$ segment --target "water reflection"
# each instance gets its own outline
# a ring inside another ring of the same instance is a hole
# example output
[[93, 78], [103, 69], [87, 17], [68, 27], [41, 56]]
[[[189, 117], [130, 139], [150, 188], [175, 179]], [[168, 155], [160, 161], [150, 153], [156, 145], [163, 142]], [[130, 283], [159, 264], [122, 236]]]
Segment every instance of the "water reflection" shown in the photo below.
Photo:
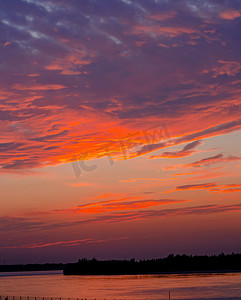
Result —
[[224, 274], [226, 273], [212, 274], [208, 273], [202, 274], [176, 274], [148, 275], [92, 276], [64, 276], [58, 271], [46, 272], [33, 272], [9, 273], [1, 274], [0, 283], [0, 289], [2, 296], [8, 295], [42, 297], [58, 297], [96, 299], [124, 299], [128, 300], [132, 299], [147, 300], [154, 299], [164, 300], [168, 299], [168, 294], [171, 290], [171, 299], [175, 300], [188, 299], [193, 299], [197, 300], [206, 299], [218, 300], [216, 299], [236, 300], [241, 299], [241, 273], [234, 273]]

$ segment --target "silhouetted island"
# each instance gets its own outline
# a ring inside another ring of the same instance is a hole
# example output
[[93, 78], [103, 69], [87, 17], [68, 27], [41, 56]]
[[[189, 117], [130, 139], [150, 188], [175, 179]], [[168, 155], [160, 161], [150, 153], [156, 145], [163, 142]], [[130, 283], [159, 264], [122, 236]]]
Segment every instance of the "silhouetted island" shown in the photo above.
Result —
[[218, 255], [206, 256], [178, 255], [171, 254], [164, 258], [136, 261], [134, 258], [130, 260], [97, 260], [94, 258], [90, 260], [85, 258], [81, 259], [76, 263], [63, 264], [61, 263], [31, 264], [21, 265], [23, 264], [13, 265], [0, 265], [0, 272], [36, 271], [63, 270], [64, 275], [126, 275], [167, 273], [194, 272], [241, 272], [241, 254], [224, 254], [222, 253]]
[[94, 259], [90, 260], [85, 259], [81, 259], [76, 263], [71, 263], [66, 265], [63, 271], [64, 275], [126, 275], [149, 274], [167, 273], [190, 272], [241, 272], [241, 254], [230, 254], [226, 255], [222, 253], [219, 255], [206, 256], [178, 255], [174, 255], [172, 254], [165, 258], [135, 261], [135, 259], [127, 260], [104, 260], [102, 261]]

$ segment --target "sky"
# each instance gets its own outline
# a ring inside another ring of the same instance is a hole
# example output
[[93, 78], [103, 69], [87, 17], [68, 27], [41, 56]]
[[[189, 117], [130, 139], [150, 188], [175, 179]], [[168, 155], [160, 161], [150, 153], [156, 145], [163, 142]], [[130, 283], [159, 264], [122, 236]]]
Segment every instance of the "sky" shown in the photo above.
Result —
[[241, 252], [241, 150], [241, 0], [235, 0], [67, 0], [0, 0], [0, 118], [1, 122], [0, 149], [0, 264], [59, 262], [73, 262], [82, 257], [103, 259], [156, 258], [171, 254], [211, 254]]

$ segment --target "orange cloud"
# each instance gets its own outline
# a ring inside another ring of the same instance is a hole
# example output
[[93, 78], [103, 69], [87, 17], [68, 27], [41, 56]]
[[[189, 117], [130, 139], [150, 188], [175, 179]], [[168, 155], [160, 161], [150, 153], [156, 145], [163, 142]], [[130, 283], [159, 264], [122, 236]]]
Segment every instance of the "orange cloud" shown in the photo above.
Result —
[[212, 192], [215, 193], [228, 193], [237, 192], [241, 192], [241, 188], [232, 188], [228, 189], [213, 189]]
[[6, 41], [8, 42], [5, 42], [3, 46], [6, 47], [12, 44], [10, 43], [12, 42]]
[[[18, 232], [27, 231], [38, 231], [41, 229], [46, 230], [66, 227], [79, 226], [89, 224], [107, 223], [131, 221], [137, 220], [150, 219], [157, 217], [181, 216], [188, 215], [204, 215], [221, 213], [230, 212], [241, 211], [241, 203], [227, 205], [226, 204], [214, 205], [213, 204], [200, 206], [183, 207], [163, 209], [141, 210], [130, 211], [116, 212], [110, 214], [98, 215], [96, 218], [84, 220], [71, 221], [54, 223], [50, 224], [46, 224], [46, 222], [37, 222], [30, 219], [26, 220], [22, 218], [5, 218], [1, 220], [1, 224], [6, 225], [5, 231], [9, 232], [18, 230]], [[85, 241], [89, 243], [93, 241]], [[8, 226], [9, 223], [12, 226]]]
[[224, 185], [221, 185], [216, 188], [213, 188], [212, 191], [214, 193], [228, 193], [237, 192], [241, 192], [241, 184], [228, 184]]
[[55, 210], [56, 213], [73, 213], [96, 214], [105, 213], [111, 211], [124, 211], [128, 210], [128, 211], [140, 209], [144, 209], [157, 206], [171, 204], [186, 202], [188, 200], [175, 200], [169, 199], [153, 200], [149, 200], [127, 201], [122, 201], [127, 199], [120, 199], [118, 200], [112, 200], [99, 202], [95, 203], [91, 203], [83, 205], [78, 206], [74, 208], [65, 209], [61, 210]]
[[171, 176], [180, 176], [193, 175], [201, 173], [199, 171], [197, 172], [185, 172], [172, 174]]
[[27, 85], [19, 84], [15, 84], [13, 87], [14, 90], [18, 90], [22, 91], [27, 90], [34, 90], [32, 91], [38, 90], [42, 91], [47, 90], [55, 90], [64, 89], [65, 87], [64, 85], [56, 84], [34, 85]]

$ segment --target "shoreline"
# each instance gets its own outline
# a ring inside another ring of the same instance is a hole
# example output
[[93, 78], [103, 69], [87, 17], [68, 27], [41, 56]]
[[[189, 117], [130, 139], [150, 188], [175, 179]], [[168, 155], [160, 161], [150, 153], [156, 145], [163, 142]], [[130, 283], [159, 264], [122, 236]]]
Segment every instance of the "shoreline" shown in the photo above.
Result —
[[[105, 274], [101, 273], [91, 274], [64, 274], [63, 270], [34, 270], [28, 271], [30, 270], [26, 271], [0, 271], [0, 277], [3, 276], [20, 276], [29, 275], [27, 276], [36, 275], [47, 275], [54, 274], [52, 275], [60, 274], [66, 276], [130, 276], [161, 275], [193, 275], [198, 274], [196, 275], [207, 274], [226, 274], [237, 273], [241, 273], [241, 270], [214, 270], [182, 271], [158, 272], [140, 273], [130, 274], [126, 273], [112, 274]], [[34, 272], [39, 274], [30, 274]]]
[[136, 276], [141, 275], [139, 276], [150, 275], [186, 275], [205, 274], [222, 274], [237, 273], [241, 273], [241, 270], [211, 270], [183, 271], [179, 271], [161, 272], [135, 273], [129, 274], [131, 273], [107, 274], [100, 273], [92, 274], [64, 274], [63, 270], [34, 270], [22, 271], [16, 270], [18, 271], [0, 271], [0, 276], [5, 273], [14, 276], [15, 274], [13, 273], [31, 275], [30, 273], [42, 273], [42, 275], [57, 274], [61, 274], [65, 276]]

